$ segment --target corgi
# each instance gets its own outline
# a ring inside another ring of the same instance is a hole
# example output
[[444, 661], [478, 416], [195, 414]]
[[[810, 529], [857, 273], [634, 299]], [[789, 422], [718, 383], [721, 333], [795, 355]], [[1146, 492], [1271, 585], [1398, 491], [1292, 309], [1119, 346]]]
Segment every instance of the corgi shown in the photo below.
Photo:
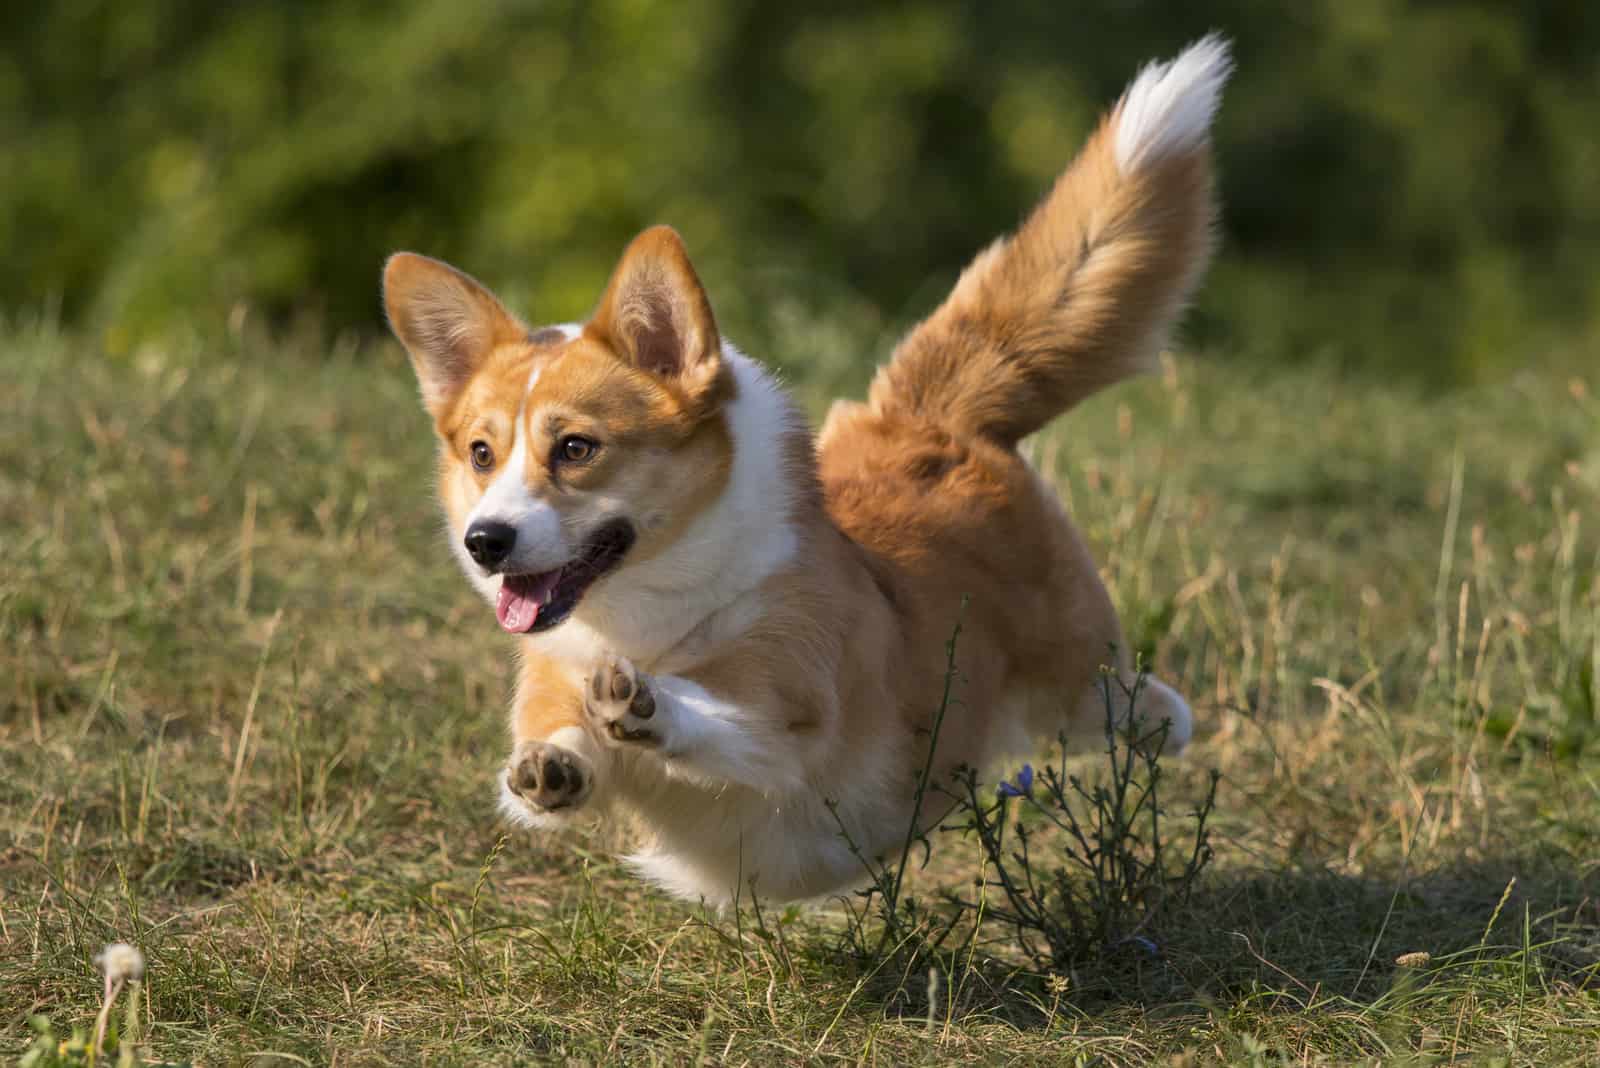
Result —
[[[916, 811], [919, 775], [987, 765], [1064, 731], [1095, 733], [1103, 724], [1102, 666], [1133, 682], [1117, 616], [1086, 545], [1052, 490], [1018, 453], [1019, 441], [1094, 392], [1147, 367], [1200, 278], [1212, 251], [1215, 213], [1208, 133], [1231, 62], [1227, 43], [1214, 35], [1142, 70], [1028, 220], [971, 262], [944, 303], [900, 341], [861, 402], [836, 401], [816, 435], [775, 378], [723, 338], [680, 236], [664, 226], [644, 231], [626, 249], [588, 322], [531, 329], [476, 280], [442, 262], [404, 251], [387, 260], [382, 283], [388, 322], [409, 355], [439, 441], [438, 488], [455, 557], [521, 650], [499, 806], [511, 821], [536, 828], [632, 817], [641, 837], [631, 867], [672, 894], [719, 904], [751, 892], [772, 900], [814, 899], [863, 877], [851, 844], [870, 857], [895, 854], [914, 820], [931, 827], [944, 813]], [[1169, 686], [1148, 680], [1133, 710], [1125, 693], [1114, 713], [1168, 725], [1167, 750], [1181, 750], [1193, 731], [1190, 708]], [[952, 692], [935, 743], [932, 728], [945, 689], [947, 644], [959, 619]]]

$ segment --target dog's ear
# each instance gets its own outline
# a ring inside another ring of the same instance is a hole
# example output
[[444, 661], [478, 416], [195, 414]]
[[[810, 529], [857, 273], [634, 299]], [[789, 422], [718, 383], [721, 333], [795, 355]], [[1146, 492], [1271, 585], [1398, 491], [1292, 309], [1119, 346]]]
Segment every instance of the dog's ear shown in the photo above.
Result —
[[677, 233], [668, 226], [657, 226], [643, 232], [628, 246], [614, 272], [587, 331], [602, 340], [629, 364], [677, 384], [692, 397], [704, 397], [717, 380], [721, 364], [721, 345], [711, 306]]
[[496, 345], [526, 337], [527, 330], [483, 285], [447, 264], [415, 253], [401, 252], [390, 256], [383, 273], [383, 301], [391, 329], [409, 353], [420, 384], [424, 405], [436, 418], [446, 409]]

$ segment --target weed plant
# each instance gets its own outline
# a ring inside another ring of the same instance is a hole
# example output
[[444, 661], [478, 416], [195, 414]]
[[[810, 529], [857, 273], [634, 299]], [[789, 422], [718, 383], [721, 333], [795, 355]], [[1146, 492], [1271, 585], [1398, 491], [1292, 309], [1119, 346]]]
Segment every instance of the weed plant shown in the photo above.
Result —
[[[1019, 947], [1036, 967], [1067, 973], [1090, 960], [1129, 950], [1158, 954], [1157, 934], [1176, 904], [1186, 904], [1213, 854], [1207, 821], [1213, 809], [1220, 773], [1212, 770], [1209, 789], [1194, 808], [1192, 829], [1168, 821], [1161, 793], [1161, 752], [1171, 723], [1151, 725], [1137, 715], [1146, 677], [1141, 671], [1131, 686], [1107, 669], [1098, 681], [1104, 708], [1104, 749], [1089, 779], [1067, 770], [1072, 756], [1065, 733], [1059, 737], [1058, 763], [1044, 765], [1036, 776], [1032, 765], [1024, 765], [1016, 777], [988, 792], [971, 766], [958, 771], [957, 821], [948, 828], [973, 836], [981, 846], [984, 876], [978, 888], [990, 890], [985, 903], [965, 899], [961, 904], [1012, 930]], [[1129, 712], [1118, 720], [1115, 692], [1120, 688]]]
[[[960, 623], [948, 639], [945, 684], [901, 851], [891, 857], [868, 857], [839, 822], [841, 836], [862, 865], [864, 885], [843, 901], [839, 945], [849, 959], [870, 970], [911, 975], [930, 963], [960, 961], [980, 938], [990, 953], [1008, 952], [982, 936], [987, 925], [1006, 929], [1023, 957], [1037, 970], [1069, 974], [1085, 963], [1131, 952], [1158, 955], [1158, 930], [1175, 905], [1187, 903], [1213, 853], [1207, 822], [1214, 808], [1220, 773], [1212, 771], [1207, 791], [1192, 810], [1193, 827], [1175, 832], [1161, 797], [1161, 753], [1171, 722], [1152, 723], [1138, 713], [1148, 675], [1141, 670], [1130, 685], [1109, 669], [1100, 672], [1104, 748], [1081, 775], [1069, 769], [1085, 762], [1059, 734], [1056, 764], [1024, 765], [1014, 778], [990, 789], [971, 765], [958, 765], [948, 783], [933, 780], [933, 754], [952, 695]], [[908, 863], [919, 848], [925, 866], [935, 845], [924, 828], [930, 809], [949, 814], [936, 831], [977, 841], [981, 867], [973, 895], [946, 887], [931, 905], [907, 889]]]

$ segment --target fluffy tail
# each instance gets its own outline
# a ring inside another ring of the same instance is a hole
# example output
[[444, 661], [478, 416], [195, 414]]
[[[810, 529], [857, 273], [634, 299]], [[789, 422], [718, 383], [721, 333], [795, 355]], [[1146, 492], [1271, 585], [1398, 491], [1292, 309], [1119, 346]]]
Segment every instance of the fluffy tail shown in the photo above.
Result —
[[946, 301], [902, 341], [871, 387], [870, 404], [876, 412], [929, 419], [959, 435], [983, 435], [1008, 447], [1097, 390], [1144, 369], [1195, 287], [1211, 254], [1214, 216], [1208, 130], [1231, 65], [1227, 41], [1215, 35], [1201, 39], [1170, 62], [1147, 65], [1023, 227], [981, 253], [964, 272]]

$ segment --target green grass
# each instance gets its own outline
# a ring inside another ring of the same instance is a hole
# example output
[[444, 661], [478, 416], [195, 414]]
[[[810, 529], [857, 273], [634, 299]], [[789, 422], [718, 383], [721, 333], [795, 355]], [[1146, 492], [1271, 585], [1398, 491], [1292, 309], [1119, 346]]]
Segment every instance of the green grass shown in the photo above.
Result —
[[[718, 916], [667, 900], [632, 881], [610, 858], [616, 831], [562, 839], [506, 833], [494, 815], [492, 777], [502, 760], [511, 650], [446, 556], [432, 499], [429, 431], [399, 352], [241, 338], [209, 351], [153, 348], [113, 361], [87, 340], [24, 324], [0, 337], [0, 1058], [20, 1056], [35, 1012], [64, 1032], [94, 1023], [102, 987], [91, 960], [106, 941], [131, 940], [148, 956], [141, 1029], [151, 1056], [220, 1063], [515, 1063], [537, 1059], [683, 1063], [1348, 1063], [1359, 1061], [1578, 1063], [1600, 1059], [1600, 755], [1595, 666], [1600, 654], [1600, 386], [1529, 375], [1493, 388], [1436, 398], [1311, 371], [1247, 372], [1189, 360], [1093, 401], [1031, 446], [1091, 539], [1135, 642], [1196, 704], [1199, 741], [1163, 780], [1174, 811], [1194, 804], [1220, 769], [1213, 861], [1192, 901], [1159, 932], [1160, 956], [1107, 960], [1061, 979], [1029, 974], [998, 930], [937, 976], [859, 966], [840, 953], [840, 906]], [[938, 843], [916, 892], [972, 884], [978, 851], [952, 834]]]

